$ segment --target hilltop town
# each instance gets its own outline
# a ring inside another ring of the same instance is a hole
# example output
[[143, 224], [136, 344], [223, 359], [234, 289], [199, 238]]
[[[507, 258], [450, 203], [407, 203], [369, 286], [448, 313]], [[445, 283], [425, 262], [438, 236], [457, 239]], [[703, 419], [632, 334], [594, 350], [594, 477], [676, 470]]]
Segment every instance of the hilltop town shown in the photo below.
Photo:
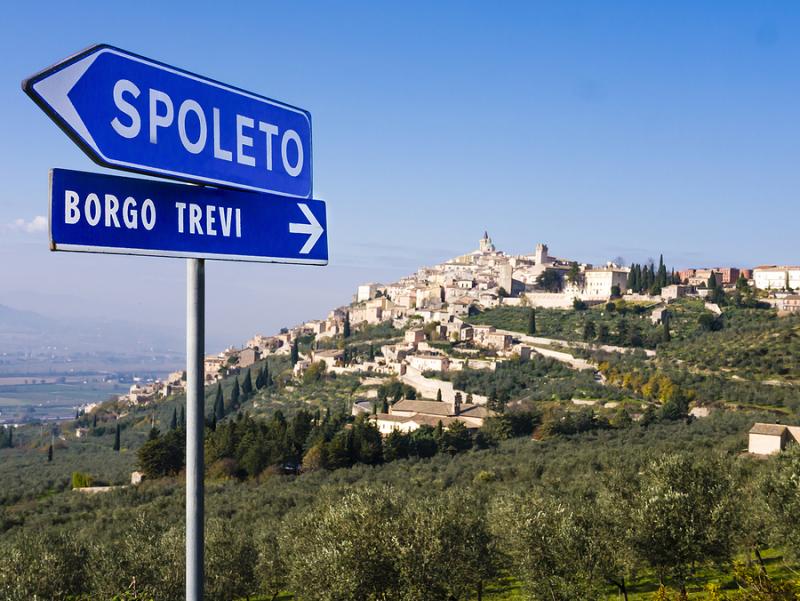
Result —
[[[358, 374], [362, 381], [396, 378], [414, 392], [411, 398], [377, 407], [374, 398], [364, 398], [353, 404], [353, 413], [369, 413], [383, 435], [395, 430], [407, 432], [426, 425], [459, 421], [469, 428], [480, 428], [485, 418], [494, 414], [493, 400], [486, 395], [458, 389], [451, 380], [440, 377], [467, 369], [493, 372], [506, 360], [528, 361], [533, 353], [553, 359], [576, 371], [590, 371], [598, 383], [606, 382], [601, 364], [584, 355], [590, 350], [624, 353], [644, 344], [641, 340], [612, 340], [601, 324], [597, 333], [584, 327], [582, 342], [543, 337], [535, 328], [536, 310], [603, 308], [611, 302], [623, 313], [629, 305], [652, 326], [669, 328], [670, 306], [682, 299], [696, 300], [710, 319], [722, 314], [719, 295], [747, 293], [784, 314], [800, 312], [800, 296], [792, 292], [800, 287], [800, 267], [759, 266], [752, 269], [732, 267], [696, 268], [669, 272], [663, 262], [625, 266], [611, 262], [599, 266], [550, 255], [547, 244], [537, 244], [532, 254], [512, 256], [497, 249], [487, 232], [483, 234], [476, 250], [414, 273], [391, 284], [368, 283], [358, 286], [350, 304], [333, 309], [326, 318], [308, 321], [273, 335], [256, 334], [239, 348], [231, 347], [205, 358], [206, 384], [211, 385], [222, 378], [248, 370], [270, 356], [291, 358], [293, 377], [299, 378], [316, 364], [330, 374]], [[141, 405], [182, 392], [185, 382], [183, 372], [177, 371], [162, 382], [135, 383], [122, 399], [133, 405]], [[480, 323], [474, 317], [485, 312], [505, 308], [528, 309], [533, 322], [523, 332]], [[362, 331], [362, 342], [369, 345], [368, 353], [352, 353], [341, 340]], [[368, 335], [387, 327], [398, 336]], [[696, 415], [708, 414], [702, 407], [693, 409]], [[652, 358], [656, 351], [649, 348], [643, 352]]]

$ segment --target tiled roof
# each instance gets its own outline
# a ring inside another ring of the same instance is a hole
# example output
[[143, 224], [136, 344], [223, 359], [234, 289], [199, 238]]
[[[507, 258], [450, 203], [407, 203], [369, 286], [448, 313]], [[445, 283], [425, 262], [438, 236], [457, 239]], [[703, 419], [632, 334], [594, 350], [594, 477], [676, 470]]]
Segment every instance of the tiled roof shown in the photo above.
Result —
[[411, 420], [411, 418], [406, 416], [400, 416], [383, 413], [379, 413], [370, 417], [370, 419], [374, 419], [384, 421], [388, 421], [402, 423]]
[[748, 433], [753, 434], [770, 435], [777, 436], [782, 436], [787, 429], [787, 426], [779, 424], [756, 423]]
[[452, 415], [452, 404], [439, 401], [410, 400], [407, 399], [399, 401], [392, 406], [393, 411], [413, 412], [430, 415], [445, 416]]
[[479, 405], [462, 405], [461, 410], [459, 415], [466, 417], [479, 418], [486, 418], [495, 415], [495, 413], [483, 406]]

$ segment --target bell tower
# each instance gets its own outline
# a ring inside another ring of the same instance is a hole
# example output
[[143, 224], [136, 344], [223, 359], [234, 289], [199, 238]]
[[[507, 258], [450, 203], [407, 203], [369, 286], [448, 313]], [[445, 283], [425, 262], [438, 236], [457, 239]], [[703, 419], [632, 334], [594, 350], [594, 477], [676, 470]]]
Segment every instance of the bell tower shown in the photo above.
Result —
[[548, 249], [547, 244], [540, 243], [536, 245], [534, 260], [536, 265], [541, 265], [549, 262]]
[[492, 242], [492, 239], [488, 236], [488, 232], [485, 230], [483, 238], [480, 239], [479, 244], [479, 250], [484, 253], [495, 252], [495, 247]]

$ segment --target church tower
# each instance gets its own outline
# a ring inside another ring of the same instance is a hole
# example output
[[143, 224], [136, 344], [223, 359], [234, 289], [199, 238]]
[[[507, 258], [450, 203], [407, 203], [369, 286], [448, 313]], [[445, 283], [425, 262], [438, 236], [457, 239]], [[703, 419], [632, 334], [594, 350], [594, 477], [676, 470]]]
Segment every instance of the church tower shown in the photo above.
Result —
[[534, 260], [536, 265], [542, 265], [549, 262], [548, 249], [547, 245], [542, 243], [538, 243], [536, 247]]
[[479, 242], [479, 250], [484, 253], [495, 252], [495, 247], [492, 242], [491, 238], [488, 236], [488, 232], [486, 230], [483, 237]]

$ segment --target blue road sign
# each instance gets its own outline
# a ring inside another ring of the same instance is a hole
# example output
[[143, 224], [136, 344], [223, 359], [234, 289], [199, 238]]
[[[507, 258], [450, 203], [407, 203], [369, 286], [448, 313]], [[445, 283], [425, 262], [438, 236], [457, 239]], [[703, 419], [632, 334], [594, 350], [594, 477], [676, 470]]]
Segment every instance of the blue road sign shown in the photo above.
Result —
[[267, 262], [326, 265], [328, 258], [325, 202], [304, 198], [293, 201], [271, 194], [195, 186], [59, 169], [51, 170], [50, 232], [51, 250]]
[[299, 198], [312, 198], [311, 118], [307, 111], [248, 92], [106, 45], [95, 45], [23, 81], [23, 89], [94, 161], [103, 166], [198, 183], [264, 192]]

